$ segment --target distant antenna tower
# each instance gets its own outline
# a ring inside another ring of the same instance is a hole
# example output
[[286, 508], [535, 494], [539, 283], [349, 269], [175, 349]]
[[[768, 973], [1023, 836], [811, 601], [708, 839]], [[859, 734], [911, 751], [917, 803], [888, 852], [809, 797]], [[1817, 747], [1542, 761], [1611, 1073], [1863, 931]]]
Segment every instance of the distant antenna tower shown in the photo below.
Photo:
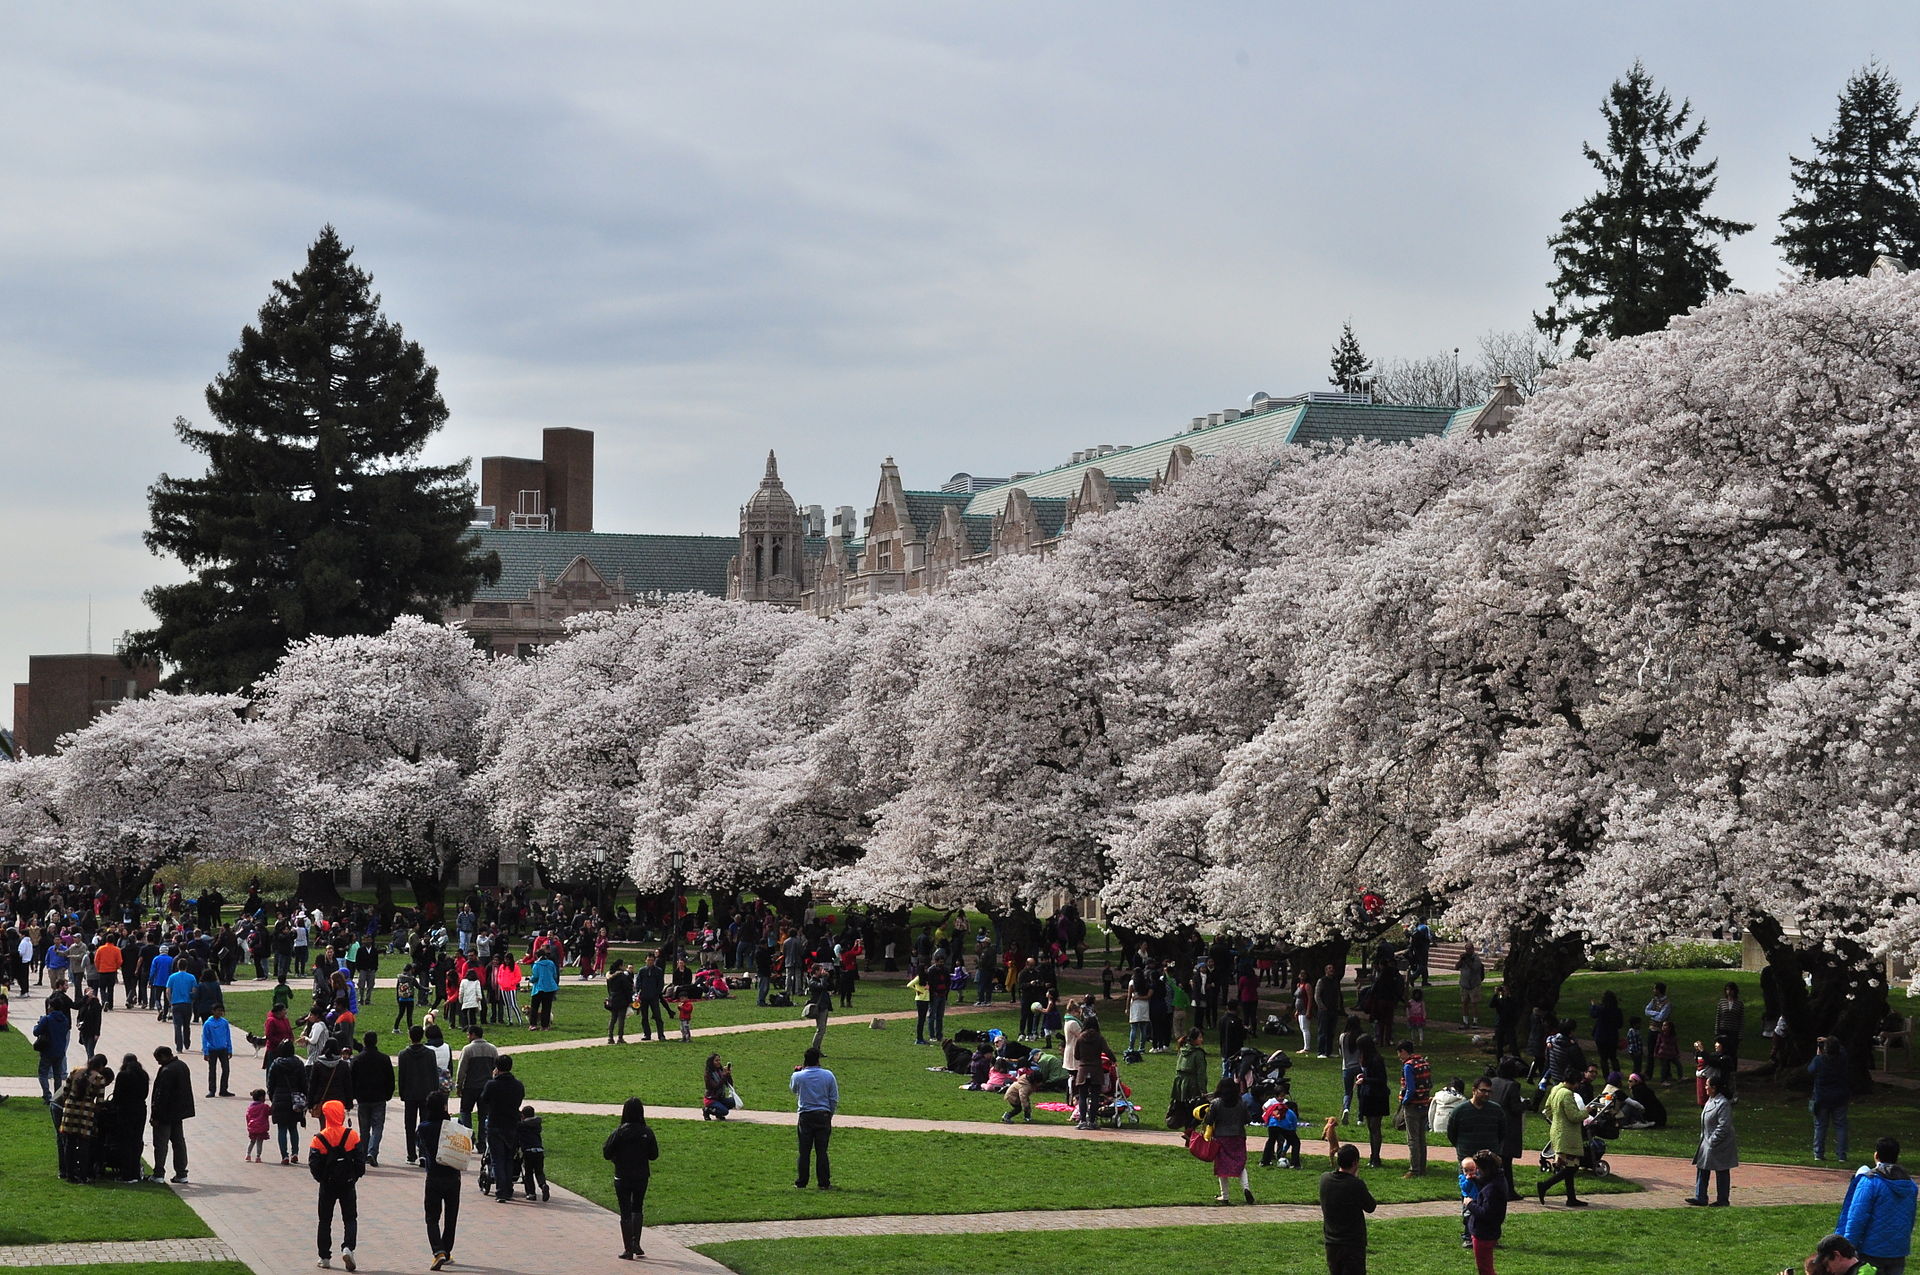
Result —
[[86, 652], [89, 657], [92, 653], [92, 599], [90, 593], [87, 598], [86, 645]]

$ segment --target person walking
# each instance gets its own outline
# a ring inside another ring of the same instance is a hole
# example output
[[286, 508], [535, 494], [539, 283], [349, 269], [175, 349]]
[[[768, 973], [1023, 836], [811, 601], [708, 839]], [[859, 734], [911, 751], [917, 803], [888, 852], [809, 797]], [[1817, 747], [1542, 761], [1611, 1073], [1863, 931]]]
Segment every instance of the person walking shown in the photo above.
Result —
[[291, 1041], [281, 1043], [267, 1070], [266, 1082], [282, 1165], [299, 1163], [299, 1129], [304, 1124], [305, 1100], [309, 1081], [306, 1064], [300, 1059]]
[[[426, 1096], [421, 1106], [422, 1120], [417, 1129], [410, 1126], [407, 1135], [410, 1146], [418, 1146], [418, 1159], [425, 1171], [424, 1205], [426, 1230], [432, 1256], [431, 1269], [439, 1270], [451, 1262], [458, 1220], [463, 1169], [467, 1151], [453, 1152], [454, 1164], [443, 1163], [439, 1156], [443, 1130], [450, 1121], [446, 1091], [435, 1088]], [[464, 1144], [469, 1150], [472, 1142], [468, 1138]]]
[[1469, 1245], [1474, 1259], [1476, 1275], [1495, 1275], [1494, 1253], [1500, 1238], [1507, 1212], [1508, 1196], [1505, 1179], [1498, 1157], [1490, 1151], [1484, 1150], [1473, 1156], [1462, 1160], [1463, 1173], [1468, 1174], [1477, 1186], [1477, 1191], [1466, 1200], [1464, 1208]]
[[1473, 943], [1469, 941], [1455, 964], [1458, 975], [1458, 985], [1463, 1026], [1479, 1026], [1479, 1003], [1486, 976], [1486, 968]]
[[1220, 1189], [1212, 1203], [1225, 1206], [1233, 1204], [1232, 1193], [1236, 1179], [1245, 1204], [1255, 1204], [1248, 1175], [1246, 1141], [1246, 1125], [1257, 1122], [1257, 1114], [1250, 1106], [1236, 1078], [1229, 1076], [1219, 1080], [1209, 1100], [1207, 1121], [1212, 1127], [1217, 1153], [1211, 1167]]
[[526, 1094], [524, 1085], [512, 1071], [512, 1056], [501, 1054], [496, 1058], [492, 1077], [480, 1093], [478, 1107], [483, 1126], [494, 1194], [497, 1203], [510, 1203], [514, 1196], [516, 1132]]
[[644, 1103], [637, 1097], [630, 1097], [624, 1104], [620, 1123], [603, 1145], [603, 1157], [613, 1164], [614, 1188], [624, 1250], [617, 1256], [626, 1261], [644, 1257], [641, 1240], [644, 1223], [644, 1206], [653, 1161], [658, 1160], [659, 1150], [655, 1134], [646, 1120]]
[[1207, 1053], [1204, 1048], [1204, 1032], [1197, 1026], [1188, 1031], [1181, 1041], [1176, 1055], [1175, 1070], [1166, 1121], [1168, 1127], [1184, 1132], [1194, 1126], [1193, 1109], [1205, 1100], [1209, 1081]]
[[1713, 1034], [1729, 1061], [1727, 1093], [1731, 1093], [1733, 1073], [1737, 1071], [1742, 1039], [1744, 1032], [1746, 1008], [1735, 983], [1729, 982], [1724, 985], [1721, 998], [1716, 1004]]
[[104, 1055], [93, 1055], [84, 1066], [71, 1070], [60, 1096], [57, 1141], [59, 1177], [74, 1184], [93, 1181], [92, 1144], [96, 1130], [98, 1111], [103, 1102], [106, 1088], [107, 1061]]
[[[806, 1008], [806, 1014], [813, 1021], [815, 1029], [809, 1052], [820, 1057], [832, 1006], [831, 982], [820, 972], [816, 972], [808, 984]], [[923, 1040], [916, 1043], [929, 1043]]]
[[342, 1223], [341, 1259], [348, 1272], [356, 1269], [355, 1249], [357, 1242], [357, 1182], [365, 1171], [365, 1160], [359, 1134], [346, 1126], [346, 1103], [330, 1099], [319, 1106], [324, 1126], [309, 1143], [309, 1172], [318, 1186], [317, 1248], [320, 1268], [330, 1268], [332, 1253], [332, 1221], [337, 1206]]
[[634, 979], [623, 960], [614, 960], [605, 983], [606, 995], [604, 1005], [609, 1015], [607, 1044], [626, 1043], [625, 1032], [627, 1018], [631, 1010], [634, 994]]
[[[498, 1048], [486, 1040], [483, 1026], [476, 1024], [465, 1029], [468, 1039], [459, 1056], [455, 1087], [459, 1097], [459, 1121], [470, 1128], [474, 1128], [472, 1113], [481, 1093], [492, 1076], [499, 1057]], [[483, 1151], [485, 1146], [484, 1130], [476, 1138], [476, 1148]]]
[[528, 1016], [528, 1031], [551, 1031], [553, 1006], [559, 987], [559, 972], [549, 948], [542, 950], [540, 957], [532, 963], [529, 979], [532, 1000]]
[[[1707, 1100], [1701, 1111], [1701, 1134], [1693, 1160], [1696, 1171], [1695, 1190], [1686, 1200], [1688, 1205], [1722, 1207], [1730, 1205], [1730, 1171], [1739, 1166], [1737, 1143], [1731, 1103], [1724, 1093], [1723, 1083], [1718, 1076], [1710, 1076], [1705, 1080]], [[1709, 1174], [1714, 1179], [1715, 1197], [1710, 1202], [1707, 1197]]]
[[1813, 1151], [1815, 1162], [1823, 1161], [1829, 1133], [1833, 1135], [1836, 1161], [1848, 1160], [1848, 1111], [1851, 1089], [1846, 1052], [1837, 1037], [1822, 1037], [1817, 1041], [1818, 1051], [1806, 1068], [1813, 1079], [1809, 1107], [1814, 1122]]
[[1371, 1035], [1360, 1036], [1360, 1069], [1356, 1090], [1357, 1112], [1368, 1131], [1370, 1150], [1368, 1167], [1381, 1168], [1382, 1121], [1388, 1112], [1391, 1092], [1385, 1062], [1377, 1043]]
[[[424, 1044], [424, 1030], [415, 1025], [409, 1031], [410, 1044], [398, 1055], [395, 1064], [396, 1091], [403, 1105], [403, 1120], [408, 1164], [418, 1163], [422, 1160], [417, 1135], [427, 1103], [432, 1095], [441, 1092], [439, 1080], [439, 1065], [433, 1050]], [[428, 1147], [426, 1158], [430, 1160], [435, 1147]]]
[[194, 995], [200, 982], [191, 970], [176, 966], [169, 975], [165, 984], [174, 1037], [174, 1051], [179, 1054], [188, 1051], [191, 1045], [191, 1030], [190, 1023]]
[[188, 1161], [183, 1122], [194, 1117], [193, 1080], [190, 1067], [167, 1046], [159, 1046], [152, 1052], [157, 1065], [153, 1081], [149, 1117], [153, 1139], [153, 1180], [158, 1181], [165, 1177], [169, 1149], [173, 1156], [175, 1171], [171, 1181], [184, 1184], [188, 1179]]
[[1401, 1079], [1399, 1099], [1409, 1151], [1409, 1168], [1403, 1176], [1408, 1178], [1424, 1176], [1427, 1170], [1426, 1140], [1430, 1103], [1432, 1098], [1430, 1066], [1426, 1058], [1416, 1052], [1411, 1040], [1401, 1040], [1397, 1047], [1401, 1070]]
[[1543, 1206], [1546, 1202], [1547, 1193], [1553, 1186], [1565, 1183], [1567, 1207], [1587, 1207], [1587, 1202], [1578, 1199], [1576, 1181], [1581, 1150], [1584, 1142], [1583, 1117], [1581, 1102], [1573, 1087], [1576, 1078], [1562, 1078], [1551, 1087], [1543, 1113], [1549, 1121], [1549, 1142], [1555, 1154], [1550, 1172], [1540, 1178], [1536, 1185], [1536, 1196]]
[[1858, 1248], [1863, 1259], [1872, 1264], [1877, 1275], [1904, 1275], [1911, 1245], [1916, 1209], [1916, 1182], [1899, 1163], [1901, 1148], [1897, 1138], [1883, 1137], [1876, 1142], [1873, 1165], [1861, 1167], [1850, 1180], [1841, 1209], [1837, 1231]]
[[232, 1046], [231, 1026], [224, 1014], [224, 1005], [216, 1004], [201, 1025], [201, 1053], [207, 1069], [207, 1097], [232, 1097], [230, 1070], [233, 1051]]
[[363, 1038], [363, 1047], [351, 1062], [352, 1086], [367, 1167], [378, 1167], [388, 1104], [396, 1092], [396, 1071], [393, 1058], [378, 1048], [379, 1033], [368, 1031]]
[[1344, 1142], [1335, 1154], [1335, 1170], [1322, 1174], [1319, 1185], [1319, 1197], [1323, 1223], [1323, 1241], [1329, 1275], [1366, 1275], [1367, 1215], [1375, 1211], [1376, 1202], [1365, 1182], [1358, 1175], [1359, 1147]]
[[837, 1080], [833, 1073], [820, 1065], [821, 1056], [817, 1048], [809, 1048], [803, 1056], [803, 1065], [790, 1076], [789, 1088], [796, 1095], [798, 1147], [796, 1188], [803, 1189], [808, 1186], [810, 1153], [815, 1159], [815, 1174], [820, 1190], [831, 1190], [829, 1150], [833, 1115], [837, 1108], [839, 1097]]

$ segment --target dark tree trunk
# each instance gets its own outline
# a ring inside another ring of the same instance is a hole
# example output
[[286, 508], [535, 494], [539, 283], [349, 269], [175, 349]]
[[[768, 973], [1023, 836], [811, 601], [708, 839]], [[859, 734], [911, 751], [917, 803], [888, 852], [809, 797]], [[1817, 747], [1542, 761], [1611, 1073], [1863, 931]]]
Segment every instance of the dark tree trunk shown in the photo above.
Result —
[[1552, 935], [1537, 923], [1532, 926], [1510, 930], [1509, 948], [1502, 965], [1504, 985], [1523, 1012], [1539, 1006], [1554, 1018], [1564, 981], [1584, 962], [1584, 942], [1577, 936]]
[[420, 907], [427, 918], [437, 920], [443, 918], [445, 911], [446, 879], [442, 874], [426, 875], [409, 874], [408, 879], [415, 896], [416, 906]]
[[380, 928], [383, 932], [391, 929], [395, 912], [391, 880], [386, 874], [382, 873], [375, 876], [376, 910]]
[[1343, 935], [1335, 935], [1317, 943], [1296, 948], [1292, 954], [1291, 959], [1296, 976], [1304, 975], [1310, 981], [1317, 981], [1322, 975], [1326, 966], [1332, 965], [1344, 980], [1352, 946], [1350, 938]]
[[1004, 910], [991, 905], [983, 905], [982, 909], [993, 926], [1002, 954], [1017, 949], [1023, 958], [1037, 956], [1042, 946], [1041, 921], [1031, 909], [1015, 906]]
[[1795, 947], [1772, 917], [1751, 917], [1748, 929], [1768, 957], [1769, 987], [1787, 1024], [1787, 1035], [1776, 1040], [1776, 1068], [1788, 1089], [1809, 1089], [1812, 1082], [1805, 1069], [1821, 1036], [1837, 1037], [1847, 1052], [1854, 1092], [1863, 1093], [1872, 1090], [1871, 1069], [1876, 1038], [1889, 1009], [1883, 964], [1852, 940], [1841, 940], [1834, 950]]
[[343, 901], [330, 869], [301, 868], [294, 895], [309, 907], [321, 907], [330, 914], [336, 913]]

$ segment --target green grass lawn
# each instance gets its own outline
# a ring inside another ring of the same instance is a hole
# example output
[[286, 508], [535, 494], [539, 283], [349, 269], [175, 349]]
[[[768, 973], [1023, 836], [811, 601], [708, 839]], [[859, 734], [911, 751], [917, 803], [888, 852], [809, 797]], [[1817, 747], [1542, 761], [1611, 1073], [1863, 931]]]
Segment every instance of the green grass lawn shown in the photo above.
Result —
[[13, 1245], [206, 1237], [213, 1233], [184, 1202], [163, 1185], [110, 1183], [76, 1186], [58, 1180], [56, 1143], [46, 1108], [36, 1099], [14, 1099], [0, 1106], [0, 1179], [11, 1188], [0, 1192], [0, 1245]]
[[[1197, 1227], [915, 1236], [869, 1236], [738, 1242], [701, 1246], [699, 1250], [743, 1275], [779, 1275], [802, 1270], [832, 1270], [837, 1275], [976, 1275], [983, 1270], [1042, 1271], [1081, 1270], [1110, 1275], [1162, 1275], [1173, 1270], [1256, 1271], [1271, 1275], [1321, 1275], [1326, 1270], [1319, 1223], [1223, 1224]], [[1683, 1271], [1691, 1275], [1762, 1275], [1798, 1265], [1831, 1226], [1835, 1209], [1820, 1206], [1724, 1209], [1703, 1217], [1693, 1210], [1549, 1212], [1518, 1208], [1509, 1221], [1497, 1258], [1501, 1275], [1643, 1275], [1656, 1271]], [[1393, 1275], [1472, 1271], [1472, 1259], [1458, 1246], [1459, 1223], [1451, 1218], [1411, 1218], [1370, 1224], [1368, 1269]]]
[[[504, 1047], [560, 1039], [604, 1039], [608, 1023], [602, 979], [582, 983], [577, 977], [564, 979], [555, 1003], [553, 1031], [536, 1033], [500, 1024], [487, 1024], [487, 1038]], [[757, 1007], [753, 990], [724, 999], [695, 1001], [694, 1028], [756, 1023], [793, 1023], [799, 1021], [800, 1008]], [[902, 983], [869, 980], [859, 983], [852, 1010], [838, 1011], [851, 1017], [912, 1010], [914, 1002]], [[260, 1032], [272, 1000], [270, 985], [258, 990], [231, 991], [224, 997], [228, 1016], [238, 1030]], [[358, 1016], [359, 1031], [374, 1030], [390, 1041], [394, 1018], [394, 1002], [391, 989], [381, 987]], [[310, 983], [295, 984], [294, 1012], [302, 1012], [310, 1003]], [[464, 1041], [464, 1034], [445, 1017], [441, 1024], [451, 1040]], [[639, 1015], [635, 1011], [628, 1019], [629, 1040], [640, 1038]], [[679, 1026], [670, 1008], [666, 1012], [669, 1034], [677, 1040]], [[414, 1022], [423, 1022], [425, 1007], [416, 1007]], [[523, 1014], [530, 997], [522, 990]]]
[[[31, 1039], [11, 1026], [0, 1033], [0, 1076], [35, 1076], [38, 1069], [38, 1054], [33, 1050]], [[18, 1013], [24, 1007], [34, 1007], [31, 1020], [24, 1017], [14, 1020], [31, 1031], [32, 1021], [38, 1019], [37, 1001], [14, 1002], [11, 1012]]]
[[[1013, 1138], [983, 1148], [980, 1135], [939, 1132], [886, 1132], [840, 1127], [833, 1133], [834, 1192], [794, 1189], [797, 1137], [791, 1127], [661, 1120], [654, 1125], [662, 1146], [648, 1199], [648, 1224], [991, 1211], [1009, 1208], [1059, 1209], [1204, 1203], [1218, 1190], [1208, 1166], [1192, 1158], [1169, 1136], [1165, 1147]], [[544, 1118], [549, 1177], [611, 1209], [614, 1205], [611, 1176], [600, 1147], [618, 1121], [612, 1117], [554, 1115]], [[1456, 1177], [1439, 1171], [1411, 1180], [1385, 1170], [1368, 1176], [1377, 1198], [1392, 1202], [1457, 1198]], [[1317, 1200], [1317, 1174], [1309, 1170], [1256, 1169], [1252, 1188], [1260, 1201], [1302, 1203]], [[955, 1191], [955, 1182], [979, 1171], [989, 1156], [995, 1180], [1035, 1185], [1010, 1191]], [[1633, 1191], [1625, 1182], [1592, 1183], [1592, 1191]]]

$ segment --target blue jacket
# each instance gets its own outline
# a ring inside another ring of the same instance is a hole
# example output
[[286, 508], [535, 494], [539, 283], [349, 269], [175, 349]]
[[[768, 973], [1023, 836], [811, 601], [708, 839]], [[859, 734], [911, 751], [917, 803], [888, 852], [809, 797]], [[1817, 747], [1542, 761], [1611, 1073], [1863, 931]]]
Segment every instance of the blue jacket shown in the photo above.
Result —
[[169, 975], [166, 984], [170, 1005], [191, 1004], [199, 981], [190, 970], [178, 969]]
[[552, 960], [544, 956], [532, 965], [530, 975], [531, 986], [534, 993], [556, 992], [559, 985], [557, 968]]
[[1851, 1180], [1836, 1228], [1864, 1255], [1877, 1258], [1902, 1258], [1909, 1255], [1916, 1210], [1916, 1183], [1900, 1165], [1878, 1164], [1859, 1170]]
[[222, 1017], [214, 1017], [203, 1020], [201, 1048], [203, 1055], [215, 1051], [226, 1051], [230, 1053], [232, 1049], [232, 1040], [229, 1021]]
[[163, 988], [173, 969], [174, 959], [170, 953], [163, 952], [154, 957], [149, 967], [148, 977], [150, 985]]
[[1831, 1055], [1819, 1052], [1810, 1062], [1807, 1069], [1813, 1078], [1811, 1100], [1816, 1107], [1826, 1107], [1845, 1104], [1850, 1096], [1850, 1082], [1848, 1074], [1848, 1061], [1843, 1050]]
[[65, 1013], [56, 1011], [43, 1014], [36, 1024], [35, 1035], [46, 1042], [43, 1052], [52, 1057], [61, 1057], [65, 1055], [71, 1035], [71, 1021]]

